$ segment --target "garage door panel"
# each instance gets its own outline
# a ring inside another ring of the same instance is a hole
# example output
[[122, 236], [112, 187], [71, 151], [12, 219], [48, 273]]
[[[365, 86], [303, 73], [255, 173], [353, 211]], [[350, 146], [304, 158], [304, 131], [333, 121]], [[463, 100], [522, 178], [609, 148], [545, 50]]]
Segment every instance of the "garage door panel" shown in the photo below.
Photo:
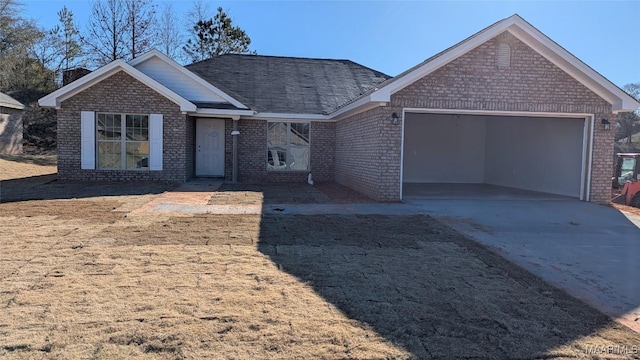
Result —
[[404, 161], [404, 182], [457, 183], [482, 183], [485, 177], [484, 170], [485, 123], [483, 119], [475, 119], [445, 115], [415, 114], [406, 114]]
[[485, 183], [513, 187], [576, 197], [580, 197], [580, 188], [582, 165], [583, 119], [528, 118], [504, 117], [494, 117], [487, 120], [485, 159]]

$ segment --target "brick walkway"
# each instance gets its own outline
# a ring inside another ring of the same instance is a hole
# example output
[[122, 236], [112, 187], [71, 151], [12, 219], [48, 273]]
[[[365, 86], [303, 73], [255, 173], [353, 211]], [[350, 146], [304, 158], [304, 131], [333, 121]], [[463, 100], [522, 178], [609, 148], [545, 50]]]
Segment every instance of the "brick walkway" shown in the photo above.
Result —
[[[146, 204], [130, 213], [132, 215], [156, 212], [173, 213], [180, 213], [179, 207], [194, 207], [207, 205], [213, 193], [218, 190], [223, 183], [223, 180], [215, 179], [197, 179], [184, 183], [174, 190], [165, 192]], [[169, 205], [175, 207], [170, 211], [162, 211], [162, 207]]]
[[[376, 203], [362, 195], [335, 183], [328, 183], [313, 187], [306, 184], [269, 184], [257, 185], [227, 184], [223, 185], [223, 181], [215, 179], [196, 179], [181, 185], [176, 189], [162, 194], [143, 206], [131, 212], [130, 215], [157, 213], [170, 214], [253, 214], [274, 213], [312, 215], [323, 214], [385, 214], [389, 215], [410, 214], [415, 214], [417, 208], [399, 203]], [[278, 195], [277, 192], [284, 192], [284, 195]], [[286, 192], [281, 190], [287, 188]]]

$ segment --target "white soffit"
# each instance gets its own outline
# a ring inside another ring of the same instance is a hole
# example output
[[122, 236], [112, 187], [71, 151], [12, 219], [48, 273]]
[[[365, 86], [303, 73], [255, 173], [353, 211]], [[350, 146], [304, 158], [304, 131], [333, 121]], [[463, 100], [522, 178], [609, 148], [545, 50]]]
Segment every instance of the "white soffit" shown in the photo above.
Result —
[[190, 71], [156, 49], [154, 49], [128, 62], [129, 64], [143, 72], [177, 93], [192, 101], [215, 102], [224, 102], [229, 103], [238, 108], [243, 109], [248, 109], [248, 107], [200, 77], [194, 73]]

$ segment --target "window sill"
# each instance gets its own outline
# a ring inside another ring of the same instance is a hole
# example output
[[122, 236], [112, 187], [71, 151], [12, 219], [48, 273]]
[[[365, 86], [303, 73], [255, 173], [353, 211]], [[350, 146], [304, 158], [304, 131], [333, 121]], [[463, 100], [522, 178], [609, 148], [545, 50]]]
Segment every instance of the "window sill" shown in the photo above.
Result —
[[270, 173], [307, 173], [311, 171], [309, 170], [283, 170], [267, 169], [267, 172]]
[[148, 169], [128, 169], [106, 168], [102, 168], [100, 169], [95, 169], [93, 170], [100, 171], [110, 171], [129, 172], [147, 172], [151, 171]]

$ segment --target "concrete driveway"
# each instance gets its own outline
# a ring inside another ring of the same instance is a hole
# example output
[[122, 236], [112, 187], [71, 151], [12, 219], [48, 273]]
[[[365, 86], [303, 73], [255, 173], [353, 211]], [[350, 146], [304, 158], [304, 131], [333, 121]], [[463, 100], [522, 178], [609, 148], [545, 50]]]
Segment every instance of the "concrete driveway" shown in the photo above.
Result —
[[494, 249], [505, 257], [567, 292], [597, 308], [635, 330], [640, 332], [640, 227], [640, 216], [624, 215], [614, 208], [573, 200], [433, 200], [409, 198], [405, 202], [445, 222], [459, 231]]

